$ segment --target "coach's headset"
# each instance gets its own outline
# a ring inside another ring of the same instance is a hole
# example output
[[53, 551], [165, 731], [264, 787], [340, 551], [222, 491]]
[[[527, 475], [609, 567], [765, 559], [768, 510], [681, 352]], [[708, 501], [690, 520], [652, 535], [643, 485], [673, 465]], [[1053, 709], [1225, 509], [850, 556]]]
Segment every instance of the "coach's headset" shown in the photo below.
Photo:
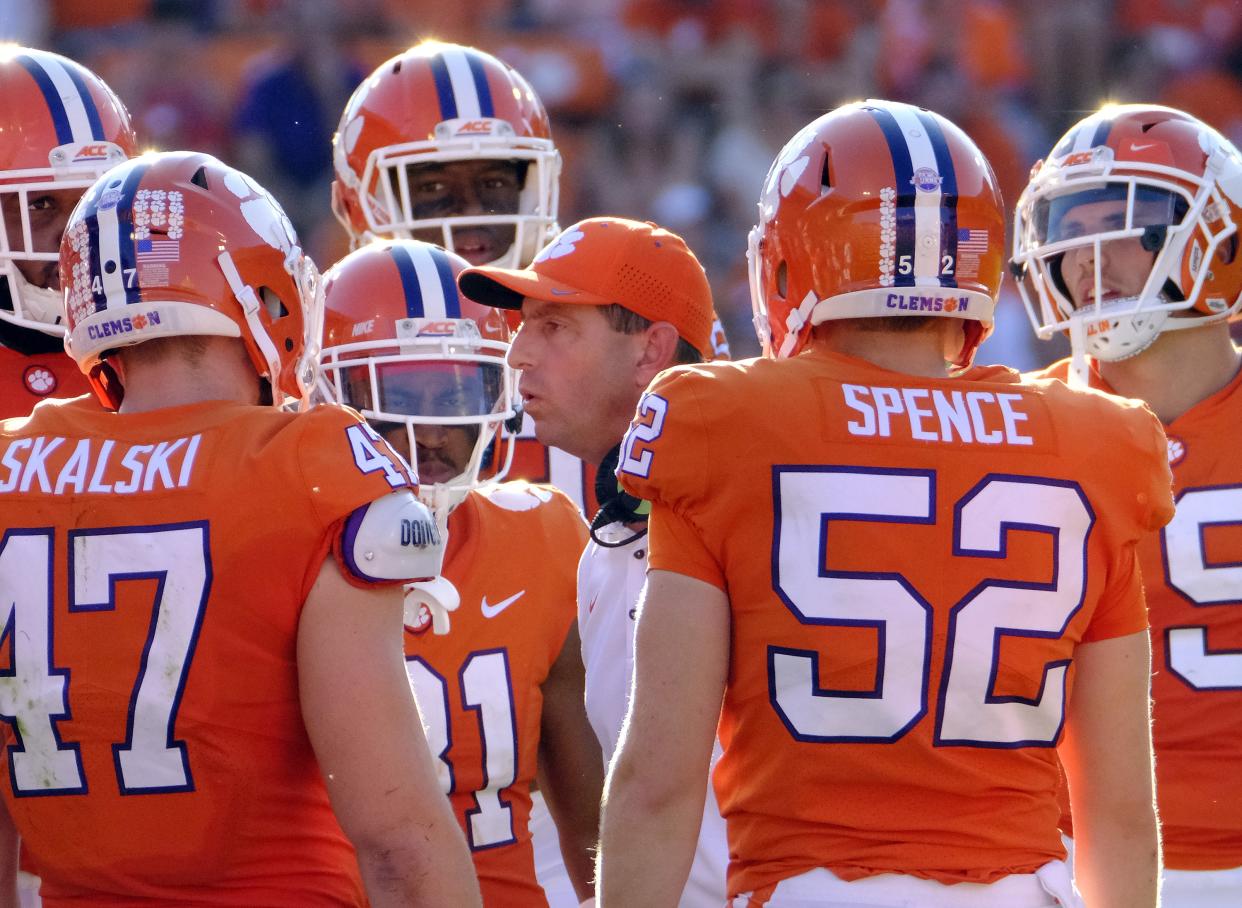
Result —
[[[651, 512], [651, 503], [629, 493], [622, 488], [615, 474], [619, 459], [620, 443], [607, 453], [598, 467], [595, 479], [595, 494], [600, 507], [590, 524], [590, 536], [598, 545], [608, 548], [623, 547], [647, 534], [646, 523]], [[597, 531], [608, 525], [618, 522], [624, 524], [642, 523], [644, 527], [620, 542], [608, 542], [597, 535]]]

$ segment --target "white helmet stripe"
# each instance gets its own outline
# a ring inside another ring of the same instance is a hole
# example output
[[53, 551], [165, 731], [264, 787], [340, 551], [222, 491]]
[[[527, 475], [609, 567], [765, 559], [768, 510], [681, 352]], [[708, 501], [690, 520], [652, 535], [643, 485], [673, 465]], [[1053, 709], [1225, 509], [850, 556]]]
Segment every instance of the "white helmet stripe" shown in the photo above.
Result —
[[[99, 260], [99, 269], [98, 276], [101, 281], [105, 305], [108, 309], [124, 307], [128, 302], [125, 286], [124, 269], [120, 266], [123, 260], [121, 244], [122, 240], [120, 220], [118, 216], [119, 205], [114, 203], [105, 207], [99, 207], [96, 213], [98, 233], [97, 245]], [[110, 262], [113, 268], [107, 268]]]
[[429, 247], [421, 246], [417, 248], [409, 248], [408, 253], [416, 272], [422, 297], [423, 316], [432, 319], [444, 319], [456, 316], [450, 315], [439, 273]]
[[482, 111], [478, 92], [466, 53], [460, 48], [444, 48], [442, 54], [450, 79], [459, 117], [472, 119], [482, 117]]
[[72, 134], [72, 142], [77, 143], [86, 143], [96, 140], [88, 114], [77, 86], [64, 65], [49, 54], [27, 55], [28, 60], [41, 68], [53, 84], [61, 102]]
[[[921, 171], [931, 171], [938, 179], [933, 189], [927, 190], [916, 184], [914, 195], [915, 222], [914, 269], [915, 285], [940, 286], [941, 216], [942, 191], [938, 181], [943, 175], [939, 174], [934, 148], [925, 128], [917, 116], [917, 109], [903, 104], [894, 104], [887, 107], [899, 126], [909, 151], [914, 179], [919, 180]], [[909, 191], [904, 187], [898, 187], [898, 192]]]

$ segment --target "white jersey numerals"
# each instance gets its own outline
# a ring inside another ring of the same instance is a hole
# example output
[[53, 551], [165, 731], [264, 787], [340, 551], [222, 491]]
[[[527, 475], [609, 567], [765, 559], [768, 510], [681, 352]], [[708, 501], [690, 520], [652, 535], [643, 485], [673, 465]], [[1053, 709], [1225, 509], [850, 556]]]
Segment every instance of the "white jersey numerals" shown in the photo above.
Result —
[[649, 477], [654, 452], [642, 446], [658, 440], [662, 434], [669, 404], [666, 399], [656, 394], [648, 392], [643, 395], [638, 405], [636, 421], [631, 425], [622, 442], [619, 469], [623, 472], [643, 478]]
[[357, 467], [364, 475], [379, 471], [383, 473], [385, 479], [392, 488], [401, 488], [408, 484], [405, 477], [389, 456], [378, 448], [376, 443], [382, 443], [382, 439], [375, 430], [367, 424], [363, 423], [349, 426], [346, 430], [354, 460]]
[[[776, 533], [773, 581], [777, 593], [800, 622], [810, 625], [875, 627], [878, 643], [876, 684], [872, 691], [834, 691], [821, 688], [819, 662], [831, 653], [772, 646], [767, 650], [772, 705], [795, 739], [819, 742], [893, 742], [907, 734], [928, 712], [932, 643], [932, 607], [902, 574], [826, 570], [821, 565], [829, 527], [834, 520], [930, 524], [935, 522], [935, 471], [820, 467], [778, 467], [775, 494]], [[1093, 518], [1077, 485], [1049, 480], [996, 476], [987, 478], [956, 504], [954, 533], [955, 554], [1003, 559], [1007, 531], [1017, 528], [1047, 532], [1055, 542], [1053, 581], [1048, 584], [984, 581], [952, 608], [935, 723], [937, 744], [991, 747], [1053, 745], [1063, 724], [1066, 661], [1046, 664], [1039, 696], [1035, 700], [998, 696], [993, 689], [1001, 642], [1006, 635], [1058, 638], [1082, 603], [1086, 538]]]
[[[164, 526], [70, 531], [69, 536], [69, 614], [115, 610], [117, 584], [131, 579], [158, 580], [147, 640], [137, 664], [124, 740], [112, 746], [119, 788], [122, 794], [163, 793], [194, 790], [186, 744], [175, 739], [176, 719], [209, 590], [211, 576], [206, 523], [188, 523]], [[11, 670], [0, 672], [0, 718], [14, 725], [18, 743], [8, 751], [15, 795], [82, 794], [86, 789], [78, 744], [61, 741], [57, 723], [70, 717], [69, 667], [58, 668], [53, 665], [54, 558], [52, 530], [11, 530], [0, 543], [0, 611], [5, 629], [0, 643], [9, 645]]]
[[[458, 676], [462, 708], [476, 712], [484, 762], [482, 787], [472, 792], [477, 807], [468, 811], [467, 837], [473, 851], [515, 842], [512, 809], [500, 796], [500, 792], [514, 783], [517, 769], [517, 729], [507, 651], [501, 648], [471, 653], [464, 662]], [[448, 796], [459, 791], [450, 752], [452, 746], [450, 689], [448, 682], [418, 656], [407, 657], [407, 669], [431, 751], [437, 760], [437, 772], [442, 789]]]
[[[1242, 606], [1242, 563], [1210, 564], [1205, 549], [1205, 527], [1242, 524], [1242, 487], [1187, 489], [1178, 497], [1174, 518], [1162, 531], [1168, 585], [1196, 606]], [[1210, 650], [1207, 625], [1166, 628], [1166, 648], [1169, 671], [1197, 690], [1242, 690], [1242, 651]]]

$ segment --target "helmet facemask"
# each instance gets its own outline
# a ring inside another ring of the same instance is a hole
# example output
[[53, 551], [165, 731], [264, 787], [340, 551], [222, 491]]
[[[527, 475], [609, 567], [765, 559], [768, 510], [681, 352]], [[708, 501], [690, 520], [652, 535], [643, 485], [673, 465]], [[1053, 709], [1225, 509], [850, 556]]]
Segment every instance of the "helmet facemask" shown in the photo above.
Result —
[[[95, 179], [127, 157], [124, 151], [112, 142], [63, 145], [51, 151], [49, 167], [0, 172], [0, 275], [7, 284], [7, 299], [0, 307], [0, 318], [20, 327], [37, 330], [55, 336], [64, 336], [64, 304], [56, 273], [63, 226], [80, 195], [94, 183]], [[56, 214], [62, 225], [53, 236], [40, 237], [39, 222], [42, 212], [30, 210], [32, 203], [37, 205], [48, 196], [59, 202], [61, 211]], [[47, 285], [32, 282], [21, 270], [23, 264], [48, 273]]]
[[[456, 253], [453, 231], [473, 227], [514, 228], [514, 241], [486, 264], [516, 268], [528, 263], [557, 231], [556, 217], [561, 159], [550, 139], [515, 136], [512, 125], [501, 119], [482, 119], [465, 123], [459, 120], [444, 121], [436, 127], [437, 139], [381, 147], [369, 155], [361, 177], [355, 177], [345, 161], [337, 161], [337, 172], [359, 200], [367, 232], [360, 237], [351, 229], [356, 244], [380, 237], [418, 239], [417, 232], [435, 231], [437, 235], [421, 237]], [[416, 212], [410, 185], [411, 177], [422, 165], [479, 161], [513, 162], [525, 170], [515, 210], [490, 214], [421, 216]], [[462, 138], [461, 131], [470, 128], [479, 132]], [[338, 215], [349, 228], [349, 218]]]
[[1132, 162], [1114, 165], [1110, 148], [1100, 146], [1091, 153], [1090, 160], [1074, 165], [1041, 167], [1019, 201], [1015, 217], [1014, 273], [1028, 314], [1039, 337], [1046, 340], [1058, 331], [1068, 332], [1075, 360], [1121, 361], [1148, 348], [1163, 331], [1193, 328], [1227, 318], [1242, 301], [1204, 291], [1216, 267], [1232, 262], [1236, 254], [1237, 227], [1217, 182], [1163, 165]]
[[[505, 342], [481, 337], [475, 321], [465, 318], [440, 320], [410, 317], [396, 322], [397, 339], [368, 341], [329, 347], [322, 354], [322, 379], [325, 395], [355, 408], [382, 434], [396, 427], [404, 428], [406, 452], [420, 479], [420, 498], [443, 517], [472, 490], [495, 484], [506, 476], [513, 456], [513, 435], [498, 433], [500, 426], [518, 414], [516, 377], [504, 358], [509, 346]], [[479, 477], [484, 469], [491, 470], [485, 479]]]

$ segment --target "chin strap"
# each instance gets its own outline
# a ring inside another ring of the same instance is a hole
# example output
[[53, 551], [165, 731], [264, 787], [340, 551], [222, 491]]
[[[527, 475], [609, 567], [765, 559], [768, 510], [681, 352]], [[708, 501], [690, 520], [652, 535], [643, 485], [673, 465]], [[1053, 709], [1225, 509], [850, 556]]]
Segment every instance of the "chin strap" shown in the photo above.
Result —
[[279, 355], [261, 320], [261, 304], [253, 288], [243, 282], [230, 254], [226, 251], [220, 254], [217, 260], [235, 297], [242, 308], [250, 334], [250, 338], [266, 364], [266, 375], [279, 402], [283, 402], [278, 383], [280, 379], [280, 360]]
[[417, 632], [426, 628], [428, 614], [433, 633], [439, 635], [447, 635], [450, 629], [450, 613], [460, 606], [460, 595], [455, 586], [445, 577], [439, 576], [430, 580], [405, 584], [404, 613], [404, 622], [406, 627]]
[[1085, 351], [1086, 344], [1085, 325], [1081, 318], [1071, 318], [1069, 326], [1069, 334], [1071, 349], [1071, 356], [1067, 383], [1070, 387], [1080, 389], [1089, 387], [1090, 366]]

